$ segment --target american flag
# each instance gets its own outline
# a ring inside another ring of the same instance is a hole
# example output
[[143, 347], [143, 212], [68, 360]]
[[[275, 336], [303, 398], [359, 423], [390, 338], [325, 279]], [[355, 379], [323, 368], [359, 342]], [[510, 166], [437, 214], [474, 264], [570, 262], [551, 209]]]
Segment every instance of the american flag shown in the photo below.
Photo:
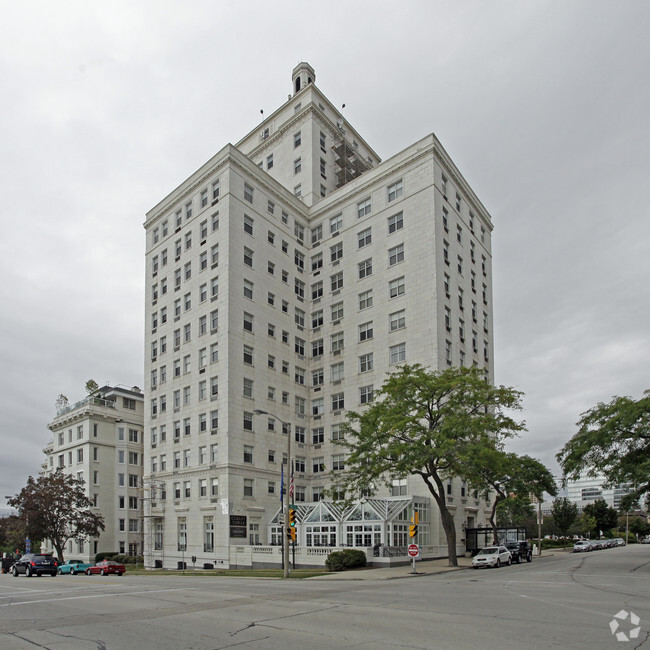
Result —
[[293, 499], [294, 489], [294, 473], [293, 460], [291, 463], [291, 471], [289, 487], [289, 495], [290, 503]]

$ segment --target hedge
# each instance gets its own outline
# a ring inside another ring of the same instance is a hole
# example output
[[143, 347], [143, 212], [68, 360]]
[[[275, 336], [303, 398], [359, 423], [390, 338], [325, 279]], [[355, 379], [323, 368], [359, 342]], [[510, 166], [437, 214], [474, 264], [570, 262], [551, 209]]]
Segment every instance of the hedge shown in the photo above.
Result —
[[325, 563], [329, 571], [338, 571], [367, 566], [366, 552], [356, 549], [345, 549], [343, 550], [330, 553], [327, 558]]

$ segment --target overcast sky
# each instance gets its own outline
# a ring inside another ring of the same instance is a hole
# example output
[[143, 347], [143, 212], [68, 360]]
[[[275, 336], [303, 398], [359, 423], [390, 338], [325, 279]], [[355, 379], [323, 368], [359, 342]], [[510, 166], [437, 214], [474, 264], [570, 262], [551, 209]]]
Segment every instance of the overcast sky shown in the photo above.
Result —
[[0, 353], [0, 496], [16, 494], [40, 467], [58, 394], [81, 400], [86, 380], [143, 387], [144, 213], [228, 142], [235, 143], [291, 94], [291, 70], [302, 59], [315, 67], [317, 86], [332, 100], [384, 160], [434, 131], [494, 219], [493, 246], [496, 381], [524, 391], [527, 430], [511, 449], [538, 457], [556, 473], [555, 452], [573, 435], [580, 412], [617, 394], [638, 397], [649, 387], [650, 195], [650, 4], [646, 1], [540, 1], [304, 2], [130, 1], [0, 1], [0, 186], [2, 227]]

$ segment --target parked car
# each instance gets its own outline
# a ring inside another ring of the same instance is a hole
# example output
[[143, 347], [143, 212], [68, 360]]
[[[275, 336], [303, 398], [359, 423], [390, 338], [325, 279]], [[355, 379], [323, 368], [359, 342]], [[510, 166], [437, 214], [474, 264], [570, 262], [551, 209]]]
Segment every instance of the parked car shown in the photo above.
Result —
[[25, 574], [26, 578], [34, 575], [39, 576], [48, 574], [53, 577], [57, 575], [57, 561], [52, 555], [46, 554], [37, 554], [29, 553], [23, 555], [20, 559], [15, 562], [12, 568], [12, 573], [15, 578], [20, 574]]
[[119, 576], [126, 572], [126, 567], [123, 565], [111, 560], [104, 560], [88, 567], [85, 571], [86, 575], [100, 574], [101, 575], [115, 574]]
[[591, 545], [588, 540], [578, 540], [574, 545], [574, 552], [589, 552], [593, 550]]
[[91, 564], [82, 562], [78, 560], [68, 560], [58, 566], [58, 575], [66, 574], [75, 575], [78, 573], [83, 573], [93, 565]]
[[512, 562], [520, 563], [524, 561], [531, 562], [532, 560], [532, 545], [527, 541], [510, 541], [505, 544], [506, 548], [511, 552], [512, 558]]
[[512, 556], [509, 550], [505, 546], [499, 545], [501, 546], [493, 546], [482, 548], [472, 560], [472, 565], [475, 570], [481, 567], [499, 567], [503, 564], [511, 565], [512, 560]]

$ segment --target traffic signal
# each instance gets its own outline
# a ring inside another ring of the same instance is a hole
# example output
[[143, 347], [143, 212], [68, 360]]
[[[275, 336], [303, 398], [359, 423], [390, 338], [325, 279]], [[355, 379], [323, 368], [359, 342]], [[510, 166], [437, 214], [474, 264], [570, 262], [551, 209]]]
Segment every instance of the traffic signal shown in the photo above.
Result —
[[295, 531], [296, 523], [296, 512], [294, 509], [290, 509], [289, 512], [289, 523], [291, 528]]
[[411, 519], [411, 524], [409, 527], [409, 536], [412, 538], [416, 537], [418, 531], [419, 517], [419, 513], [415, 510]]
[[295, 542], [296, 538], [296, 529], [289, 526], [289, 527], [286, 528], [287, 538], [290, 541]]

